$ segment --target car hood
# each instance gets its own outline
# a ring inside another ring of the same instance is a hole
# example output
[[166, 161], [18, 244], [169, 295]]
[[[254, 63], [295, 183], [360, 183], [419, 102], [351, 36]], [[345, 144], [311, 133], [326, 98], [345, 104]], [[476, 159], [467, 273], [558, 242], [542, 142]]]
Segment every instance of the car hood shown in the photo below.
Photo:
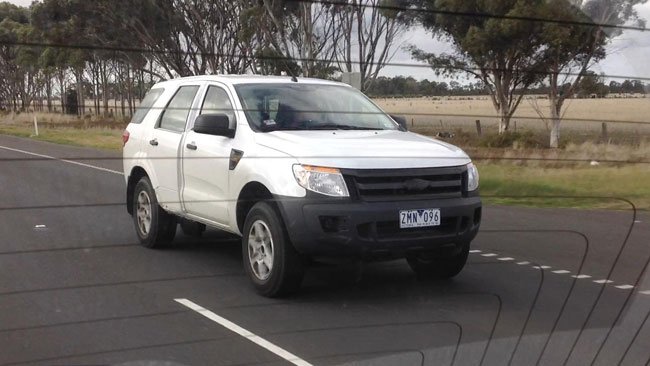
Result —
[[295, 158], [302, 164], [354, 169], [383, 169], [445, 167], [465, 165], [470, 162], [469, 157], [460, 149], [452, 145], [430, 138], [410, 132], [392, 131], [278, 131], [256, 134], [256, 140], [257, 144], [285, 153]]

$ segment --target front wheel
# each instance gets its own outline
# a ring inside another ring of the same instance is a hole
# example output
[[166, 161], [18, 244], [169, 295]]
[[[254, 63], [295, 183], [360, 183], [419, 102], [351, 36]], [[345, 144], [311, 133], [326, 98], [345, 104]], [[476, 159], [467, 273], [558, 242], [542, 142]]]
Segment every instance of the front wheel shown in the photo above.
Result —
[[304, 265], [302, 259], [290, 242], [283, 223], [277, 209], [265, 202], [256, 203], [248, 214], [245, 222], [242, 243], [244, 267], [256, 290], [263, 296], [274, 297], [285, 295], [295, 291], [300, 287], [304, 273]]
[[468, 259], [470, 244], [468, 243], [462, 245], [461, 249], [457, 254], [450, 256], [434, 257], [430, 257], [423, 255], [414, 255], [407, 258], [408, 264], [418, 277], [422, 278], [445, 279], [451, 278], [459, 274], [464, 267]]
[[142, 245], [149, 248], [159, 248], [171, 243], [175, 236], [177, 225], [177, 221], [175, 217], [165, 211], [159, 206], [156, 195], [149, 178], [143, 177], [136, 185], [134, 190], [133, 205], [133, 217], [137, 235]]

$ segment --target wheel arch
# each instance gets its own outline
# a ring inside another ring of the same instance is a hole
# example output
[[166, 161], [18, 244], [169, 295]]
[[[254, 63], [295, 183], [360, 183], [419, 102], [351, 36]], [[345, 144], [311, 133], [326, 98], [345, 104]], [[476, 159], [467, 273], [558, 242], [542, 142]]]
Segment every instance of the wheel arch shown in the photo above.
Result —
[[246, 184], [241, 190], [237, 200], [236, 209], [236, 220], [237, 228], [243, 233], [244, 224], [248, 213], [256, 203], [265, 200], [272, 200], [274, 197], [270, 190], [263, 184], [257, 181], [253, 181]]
[[139, 166], [135, 166], [131, 171], [128, 178], [126, 197], [127, 211], [130, 215], [133, 215], [133, 196], [135, 187], [140, 180], [144, 177], [149, 177], [145, 169]]

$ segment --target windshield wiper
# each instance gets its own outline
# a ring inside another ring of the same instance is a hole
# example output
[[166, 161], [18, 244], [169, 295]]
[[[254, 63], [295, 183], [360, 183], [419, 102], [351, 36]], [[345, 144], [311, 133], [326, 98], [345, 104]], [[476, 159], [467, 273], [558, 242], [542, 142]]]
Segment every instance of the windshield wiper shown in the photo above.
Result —
[[364, 130], [368, 131], [381, 130], [383, 129], [377, 128], [355, 126], [340, 124], [322, 124], [320, 125], [309, 126], [305, 129], [312, 130]]

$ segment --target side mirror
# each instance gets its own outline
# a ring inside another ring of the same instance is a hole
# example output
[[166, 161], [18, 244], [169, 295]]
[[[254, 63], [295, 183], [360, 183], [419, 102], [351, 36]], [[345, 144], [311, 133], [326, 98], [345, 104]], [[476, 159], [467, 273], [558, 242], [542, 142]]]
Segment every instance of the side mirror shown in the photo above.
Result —
[[397, 122], [403, 131], [408, 131], [408, 127], [406, 118], [402, 116], [390, 115], [391, 118], [396, 122]]
[[235, 130], [229, 127], [230, 124], [229, 117], [224, 114], [205, 114], [197, 117], [195, 121], [193, 130], [197, 133], [234, 138], [235, 134]]

